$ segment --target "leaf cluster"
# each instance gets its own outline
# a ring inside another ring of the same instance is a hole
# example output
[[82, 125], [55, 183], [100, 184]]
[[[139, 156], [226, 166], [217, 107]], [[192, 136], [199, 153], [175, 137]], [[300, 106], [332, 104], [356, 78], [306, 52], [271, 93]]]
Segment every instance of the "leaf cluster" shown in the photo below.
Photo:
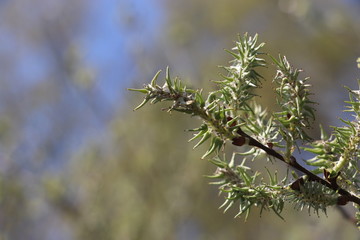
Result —
[[270, 183], [265, 183], [263, 179], [259, 179], [260, 173], [258, 172], [253, 173], [250, 167], [245, 165], [246, 159], [243, 160], [241, 164], [235, 166], [235, 153], [229, 162], [217, 156], [209, 161], [218, 167], [214, 174], [207, 177], [219, 181], [211, 182], [211, 184], [219, 185], [220, 192], [227, 194], [224, 202], [219, 208], [225, 208], [224, 212], [225, 212], [236, 203], [239, 202], [239, 212], [235, 217], [245, 213], [247, 219], [252, 206], [256, 206], [260, 207], [261, 211], [270, 209], [279, 216], [283, 209], [284, 205], [284, 198], [280, 193], [282, 192], [282, 188], [278, 186], [277, 174], [272, 175], [268, 171]]
[[359, 91], [347, 88], [349, 92], [349, 101], [345, 101], [347, 104], [345, 111], [351, 113], [352, 120], [339, 119], [345, 124], [340, 127], [332, 127], [333, 131], [329, 137], [321, 127], [321, 138], [320, 140], [309, 143], [309, 147], [305, 147], [304, 150], [313, 153], [314, 157], [305, 162], [309, 165], [315, 167], [314, 173], [320, 173], [325, 171], [329, 173], [330, 177], [336, 178], [336, 184], [350, 192], [357, 195], [359, 191], [359, 167], [358, 165], [360, 157], [360, 113], [359, 109], [360, 99]]
[[[227, 194], [223, 206], [225, 210], [237, 203], [239, 207], [238, 215], [248, 214], [254, 205], [266, 210], [272, 210], [279, 216], [286, 200], [294, 203], [297, 210], [305, 208], [326, 212], [327, 207], [333, 205], [343, 205], [350, 201], [360, 204], [360, 200], [357, 196], [359, 190], [357, 183], [360, 135], [359, 91], [349, 90], [350, 97], [347, 110], [354, 114], [354, 121], [343, 120], [345, 127], [334, 127], [334, 131], [329, 138], [322, 130], [321, 140], [313, 141], [305, 131], [310, 128], [315, 117], [314, 102], [309, 99], [311, 95], [307, 78], [300, 77], [301, 70], [292, 67], [285, 56], [280, 55], [278, 59], [270, 56], [271, 64], [276, 67], [273, 81], [276, 86], [277, 102], [281, 111], [270, 113], [262, 108], [256, 101], [254, 90], [260, 87], [265, 79], [259, 74], [258, 68], [268, 67], [264, 58], [267, 54], [260, 52], [265, 43], [257, 44], [258, 36], [251, 37], [246, 34], [236, 41], [231, 51], [226, 50], [233, 58], [229, 67], [221, 67], [227, 74], [220, 74], [221, 79], [215, 82], [219, 89], [204, 95], [202, 89], [189, 89], [178, 78], [172, 79], [168, 67], [165, 76], [165, 83], [161, 86], [157, 84], [160, 71], [155, 75], [150, 84], [145, 85], [143, 89], [129, 89], [146, 94], [144, 100], [136, 109], [144, 106], [147, 102], [154, 103], [167, 100], [173, 103], [166, 110], [177, 111], [201, 118], [201, 125], [197, 128], [189, 130], [195, 134], [189, 141], [197, 141], [194, 148], [210, 141], [209, 146], [202, 159], [214, 154], [210, 162], [218, 168], [211, 177], [217, 180], [220, 192]], [[295, 177], [295, 181], [287, 177], [278, 182], [277, 172], [263, 171], [254, 171], [246, 164], [246, 159], [263, 159], [272, 160], [277, 159], [303, 173], [303, 177]], [[316, 168], [310, 171], [298, 164], [293, 154], [299, 140], [309, 145], [303, 149], [317, 155], [313, 158], [305, 161], [309, 165]], [[219, 157], [228, 142], [239, 147], [240, 151], [233, 155], [230, 161]], [[261, 176], [261, 172], [266, 172], [270, 180], [266, 184]], [[244, 159], [240, 165], [235, 164], [237, 157]], [[324, 178], [316, 174], [324, 173]]]

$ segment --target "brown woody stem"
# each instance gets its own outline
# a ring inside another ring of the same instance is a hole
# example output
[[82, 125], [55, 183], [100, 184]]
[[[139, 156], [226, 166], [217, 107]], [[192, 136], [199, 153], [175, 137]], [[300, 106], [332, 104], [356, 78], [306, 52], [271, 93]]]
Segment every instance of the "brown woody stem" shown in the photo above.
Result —
[[[269, 155], [274, 157], [303, 173], [307, 176], [310, 181], [315, 181], [337, 192], [341, 195], [342, 202], [354, 202], [360, 206], [360, 198], [352, 194], [346, 190], [340, 187], [333, 181], [326, 180], [316, 175], [307, 169], [302, 166], [296, 161], [295, 157], [291, 156], [289, 160], [286, 160], [283, 155], [272, 149], [264, 145], [244, 132], [239, 128], [237, 131], [238, 134], [243, 137], [248, 139], [248, 145], [260, 148], [264, 151]], [[232, 143], [235, 145], [238, 145], [236, 144]]]

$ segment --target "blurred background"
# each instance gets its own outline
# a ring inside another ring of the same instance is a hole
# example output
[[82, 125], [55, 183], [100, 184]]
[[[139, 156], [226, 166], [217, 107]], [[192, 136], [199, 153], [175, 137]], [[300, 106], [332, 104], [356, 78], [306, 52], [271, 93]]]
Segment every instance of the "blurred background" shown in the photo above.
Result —
[[[148, 106], [136, 112], [131, 111], [141, 100], [143, 96], [127, 92], [126, 88], [140, 88], [149, 81], [158, 70], [170, 66], [173, 75], [178, 76], [189, 85], [207, 91], [216, 87], [209, 81], [219, 79], [219, 65], [226, 65], [231, 58], [223, 49], [232, 47], [239, 33], [259, 34], [259, 42], [266, 42], [265, 50], [273, 55], [284, 54], [294, 66], [304, 69], [303, 77], [310, 76], [317, 108], [318, 119], [316, 124], [333, 125], [341, 124], [337, 116], [346, 117], [342, 111], [347, 95], [343, 85], [356, 89], [360, 71], [356, 66], [356, 60], [360, 55], [360, 0], [258, 0], [250, 1], [228, 0], [218, 1], [196, 0], [105, 0], [101, 1], [81, 0], [0, 0], [0, 240], [119, 239], [123, 240], [148, 239], [189, 240], [194, 239], [357, 239], [360, 233], [335, 210], [330, 210], [326, 216], [294, 211], [290, 203], [284, 211], [285, 222], [268, 211], [260, 216], [255, 208], [248, 220], [233, 218], [237, 207], [224, 214], [219, 208], [225, 196], [219, 196], [216, 187], [209, 185], [204, 175], [209, 175], [216, 169], [205, 160], [200, 160], [204, 149], [192, 151], [193, 144], [186, 142], [192, 136], [183, 130], [198, 126], [199, 121], [177, 113], [170, 115], [161, 111], [162, 105]], [[263, 88], [261, 102], [271, 110], [275, 104], [268, 79]], [[263, 72], [269, 80], [275, 75], [271, 66]], [[319, 132], [316, 126], [310, 134], [318, 138]]]

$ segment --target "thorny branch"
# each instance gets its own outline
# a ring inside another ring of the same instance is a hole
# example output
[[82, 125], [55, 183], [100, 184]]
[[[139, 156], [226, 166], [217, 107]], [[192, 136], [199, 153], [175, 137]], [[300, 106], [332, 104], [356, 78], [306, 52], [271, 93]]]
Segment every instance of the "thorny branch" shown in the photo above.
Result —
[[[329, 138], [321, 129], [321, 141], [313, 141], [307, 134], [305, 130], [311, 127], [311, 123], [315, 118], [313, 103], [310, 99], [307, 78], [303, 79], [298, 77], [301, 70], [293, 68], [284, 56], [277, 59], [270, 56], [277, 67], [277, 73], [273, 80], [276, 84], [277, 102], [282, 111], [273, 113], [270, 119], [253, 98], [255, 89], [261, 87], [261, 81], [263, 77], [254, 69], [266, 66], [266, 61], [259, 57], [265, 54], [258, 51], [264, 44], [257, 45], [257, 35], [249, 37], [246, 33], [242, 39], [240, 36], [233, 51], [228, 51], [234, 58], [230, 67], [222, 67], [228, 72], [227, 76], [221, 74], [222, 80], [213, 82], [218, 84], [220, 88], [212, 92], [205, 99], [202, 90], [189, 89], [177, 78], [171, 79], [168, 67], [165, 76], [165, 84], [161, 86], [157, 85], [156, 81], [161, 71], [156, 73], [150, 84], [145, 85], [143, 89], [128, 89], [146, 94], [142, 103], [134, 109], [139, 109], [148, 102], [153, 103], [172, 100], [173, 104], [166, 110], [183, 112], [192, 116], [199, 116], [203, 121], [200, 127], [188, 131], [196, 132], [189, 142], [198, 139], [194, 149], [210, 139], [210, 145], [202, 159], [214, 153], [217, 155], [209, 161], [218, 167], [217, 171], [209, 178], [218, 179], [213, 184], [219, 185], [219, 191], [227, 194], [224, 204], [220, 207], [225, 207], [225, 212], [236, 202], [240, 203], [238, 216], [245, 213], [247, 217], [253, 205], [267, 210], [273, 210], [278, 216], [282, 212], [285, 200], [292, 202], [298, 210], [305, 208], [313, 209], [316, 213], [320, 210], [326, 213], [327, 207], [335, 205], [339, 207], [350, 202], [355, 203], [355, 208], [360, 209], [360, 198], [355, 194], [359, 192], [359, 170], [357, 166], [360, 159], [360, 123], [360, 90], [349, 90], [349, 99], [346, 111], [354, 113], [355, 121], [342, 120], [346, 126], [342, 127], [336, 127]], [[291, 183], [284, 186], [287, 181], [287, 177], [280, 182], [277, 177], [277, 172], [272, 172], [267, 171], [270, 182], [265, 182], [257, 177], [261, 174], [245, 165], [245, 156], [241, 165], [235, 165], [235, 153], [230, 161], [220, 159], [219, 154], [229, 139], [236, 146], [247, 145], [253, 147], [249, 152], [241, 152], [239, 155], [257, 157], [263, 150], [270, 158], [275, 158], [304, 174]], [[315, 168], [311, 171], [300, 165], [292, 154], [298, 139], [310, 145], [303, 150], [316, 154], [314, 158], [306, 160], [306, 164]], [[360, 210], [355, 214], [355, 220], [360, 224]], [[285, 152], [274, 150], [278, 148]], [[323, 172], [323, 177], [318, 176]]]
[[[299, 164], [293, 155], [288, 162], [280, 153], [279, 153], [273, 149], [266, 146], [261, 143], [244, 132], [239, 128], [237, 132], [240, 136], [248, 140], [248, 145], [257, 147], [263, 150], [269, 155], [274, 157], [278, 159], [299, 171], [303, 173], [307, 176], [309, 181], [315, 181], [337, 192], [341, 195], [338, 199], [338, 205], [346, 205], [349, 201], [358, 204], [360, 207], [360, 198], [352, 194], [346, 190], [339, 187], [337, 183], [336, 184], [336, 179], [338, 175], [332, 178], [329, 177], [326, 171], [324, 173], [326, 180], [313, 173]], [[300, 178], [291, 185], [294, 190], [298, 190], [297, 184], [301, 184], [304, 179]], [[246, 141], [240, 141], [239, 137], [233, 139], [233, 145], [241, 146], [243, 144], [238, 144], [239, 141], [243, 143]]]

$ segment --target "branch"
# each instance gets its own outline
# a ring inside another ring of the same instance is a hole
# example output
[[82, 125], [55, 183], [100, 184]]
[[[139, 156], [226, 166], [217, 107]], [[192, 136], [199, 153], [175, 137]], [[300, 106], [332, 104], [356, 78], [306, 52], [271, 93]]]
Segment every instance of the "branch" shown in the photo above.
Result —
[[307, 169], [302, 166], [296, 161], [295, 157], [291, 156], [289, 160], [285, 159], [283, 155], [272, 149], [264, 145], [244, 132], [239, 128], [236, 132], [242, 137], [237, 137], [232, 140], [233, 145], [241, 146], [243, 145], [238, 143], [242, 142], [243, 143], [246, 141], [239, 141], [245, 139], [241, 139], [243, 138], [247, 139], [248, 145], [260, 148], [264, 151], [269, 155], [274, 157], [280, 160], [290, 166], [305, 174], [310, 181], [315, 181], [333, 190], [341, 195], [338, 199], [338, 205], [346, 205], [349, 201], [358, 204], [360, 207], [360, 198], [352, 194], [346, 190], [337, 186], [336, 179], [338, 175], [334, 177], [330, 177], [327, 172], [324, 173], [326, 180], [316, 175]]

